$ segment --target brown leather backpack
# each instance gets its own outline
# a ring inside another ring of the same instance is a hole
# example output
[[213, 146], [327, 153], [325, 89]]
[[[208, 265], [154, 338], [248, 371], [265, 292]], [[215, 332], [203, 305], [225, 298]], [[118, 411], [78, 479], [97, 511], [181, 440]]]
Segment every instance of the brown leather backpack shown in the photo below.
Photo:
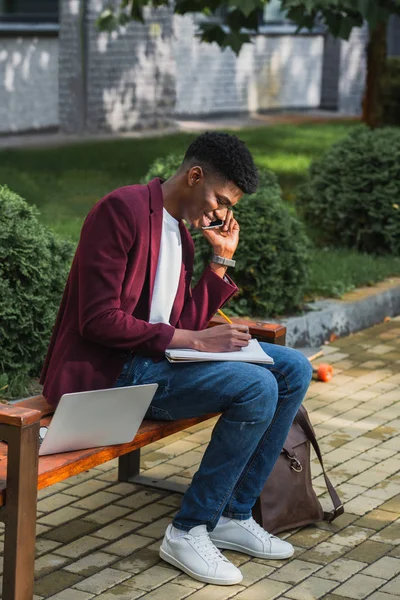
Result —
[[[275, 533], [304, 526], [324, 520], [331, 522], [345, 511], [336, 491], [325, 473], [322, 457], [314, 431], [309, 419], [306, 409], [302, 406], [299, 410], [287, 438], [283, 449], [253, 509], [253, 518], [270, 533]], [[334, 507], [331, 512], [324, 512], [312, 485], [310, 459], [310, 444], [312, 444], [321, 465], [327, 488]]]

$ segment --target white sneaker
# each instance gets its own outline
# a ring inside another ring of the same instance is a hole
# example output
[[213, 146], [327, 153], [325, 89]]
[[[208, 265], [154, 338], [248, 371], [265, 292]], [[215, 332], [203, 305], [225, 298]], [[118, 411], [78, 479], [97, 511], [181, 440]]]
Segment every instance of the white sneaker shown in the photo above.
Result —
[[184, 535], [177, 538], [172, 538], [170, 533], [172, 525], [169, 525], [160, 548], [160, 557], [167, 562], [177, 567], [195, 579], [207, 583], [219, 585], [231, 585], [240, 583], [243, 578], [241, 571], [228, 560], [222, 554], [211, 541], [207, 530], [206, 525], [199, 525], [193, 528]]
[[266, 532], [252, 517], [246, 520], [240, 520], [232, 519], [222, 524], [218, 524], [213, 531], [209, 533], [211, 541], [219, 548], [233, 550], [247, 554], [255, 557], [269, 559], [282, 559], [291, 557], [294, 553], [294, 549], [291, 544]]

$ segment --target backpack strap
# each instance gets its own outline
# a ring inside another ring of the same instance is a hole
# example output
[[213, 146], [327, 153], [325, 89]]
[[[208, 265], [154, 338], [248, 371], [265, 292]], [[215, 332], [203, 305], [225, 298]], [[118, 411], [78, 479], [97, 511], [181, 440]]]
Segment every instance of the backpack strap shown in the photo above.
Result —
[[324, 520], [331, 522], [344, 513], [344, 507], [334, 487], [328, 477], [325, 470], [321, 453], [314, 431], [310, 422], [305, 408], [301, 406], [296, 416], [296, 420], [303, 430], [312, 444], [320, 463], [327, 488], [331, 498], [334, 508], [331, 512], [324, 512]]

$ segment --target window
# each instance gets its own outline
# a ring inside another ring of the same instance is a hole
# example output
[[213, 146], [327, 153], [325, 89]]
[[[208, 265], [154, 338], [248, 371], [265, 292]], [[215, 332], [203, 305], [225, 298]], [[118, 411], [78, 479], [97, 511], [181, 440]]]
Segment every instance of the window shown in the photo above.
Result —
[[0, 23], [21, 24], [58, 24], [59, 20], [59, 0], [0, 0]]
[[281, 0], [269, 0], [268, 4], [264, 6], [263, 19], [263, 23], [269, 25], [279, 25], [285, 23], [291, 23], [286, 17], [286, 11], [281, 9]]

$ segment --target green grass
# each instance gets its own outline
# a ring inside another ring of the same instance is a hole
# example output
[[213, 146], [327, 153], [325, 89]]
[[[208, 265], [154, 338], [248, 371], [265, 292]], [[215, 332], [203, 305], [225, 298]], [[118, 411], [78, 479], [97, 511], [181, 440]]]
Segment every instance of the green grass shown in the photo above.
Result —
[[[42, 220], [61, 235], [77, 241], [82, 223], [88, 211], [97, 200], [110, 191], [121, 186], [136, 183], [143, 177], [152, 161], [157, 157], [173, 152], [182, 154], [195, 135], [183, 133], [154, 138], [80, 143], [56, 148], [24, 149], [5, 150], [0, 152], [0, 183], [5, 183], [29, 202], [38, 205]], [[254, 156], [257, 165], [270, 167], [277, 173], [283, 190], [284, 198], [290, 202], [294, 199], [297, 185], [305, 179], [309, 163], [333, 143], [345, 136], [356, 124], [338, 121], [324, 124], [281, 125], [259, 128], [243, 129], [236, 133], [248, 145]], [[375, 282], [388, 276], [400, 274], [399, 259], [366, 256], [350, 251], [328, 251], [319, 250], [314, 253], [309, 291], [309, 297], [338, 295], [357, 286]]]
[[309, 300], [325, 297], [339, 297], [343, 294], [358, 287], [370, 286], [386, 278], [393, 276], [400, 276], [400, 257], [390, 256], [373, 256], [346, 249], [315, 249], [312, 254], [312, 265], [307, 295]]

